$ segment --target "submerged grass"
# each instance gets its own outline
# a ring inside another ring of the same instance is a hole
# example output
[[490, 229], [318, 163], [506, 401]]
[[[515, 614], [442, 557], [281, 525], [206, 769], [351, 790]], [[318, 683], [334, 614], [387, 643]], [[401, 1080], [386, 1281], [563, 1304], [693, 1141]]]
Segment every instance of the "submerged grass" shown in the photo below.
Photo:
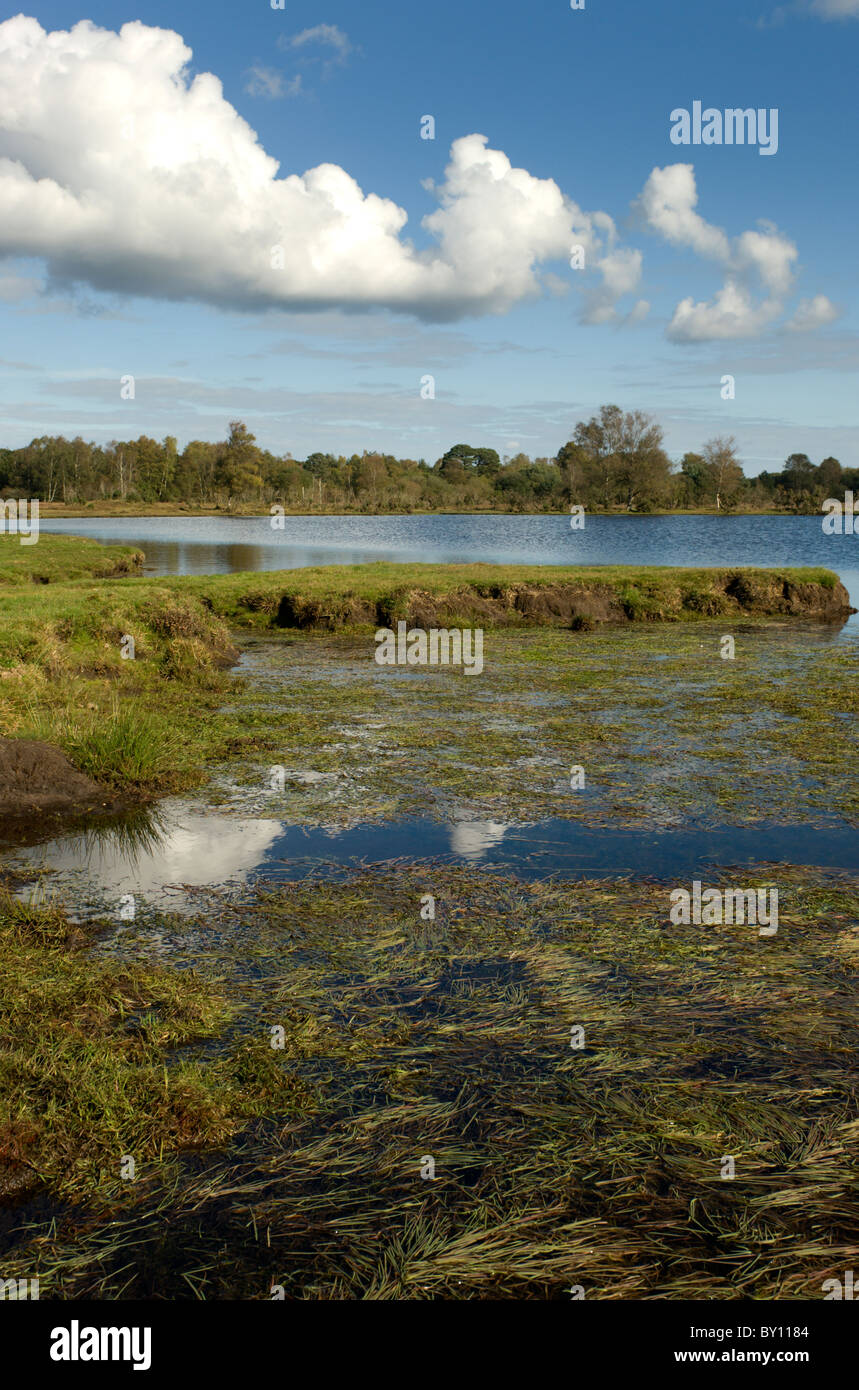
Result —
[[[859, 880], [775, 866], [743, 871], [744, 885], [778, 885], [782, 909], [778, 935], [764, 940], [753, 926], [709, 928], [670, 925], [667, 885], [624, 881], [532, 884], [469, 870], [402, 867], [337, 881], [264, 888], [227, 909], [211, 955], [221, 973], [245, 980], [240, 1028], [229, 1043], [251, 1094], [264, 1095], [269, 1120], [252, 1124], [222, 1158], [168, 1161], [135, 1183], [105, 1188], [95, 1206], [57, 1227], [24, 1228], [3, 1255], [4, 1276], [39, 1277], [56, 1297], [267, 1298], [278, 1283], [290, 1298], [565, 1297], [578, 1284], [589, 1298], [817, 1298], [824, 1279], [854, 1265], [859, 1252], [856, 1161], [859, 1156], [859, 1089], [853, 1061], [858, 1043]], [[186, 925], [168, 932], [177, 965], [189, 947]], [[283, 1028], [283, 1050], [267, 1047], [272, 1027]], [[434, 921], [420, 916], [428, 892], [436, 899]], [[735, 1178], [723, 1178], [727, 1156], [735, 1161]], [[570, 1047], [575, 1027], [583, 1029], [582, 1047]]]
[[[486, 637], [484, 673], [470, 680], [454, 669], [380, 668], [374, 664], [372, 637], [299, 633], [282, 639], [247, 641], [241, 669], [246, 685], [229, 716], [268, 753], [266, 760], [251, 755], [224, 768], [221, 794], [231, 805], [253, 814], [308, 823], [341, 824], [421, 815], [511, 823], [557, 817], [615, 826], [677, 826], [694, 817], [701, 823], [752, 824], [765, 818], [794, 822], [836, 815], [850, 821], [859, 817], [859, 787], [841, 774], [845, 729], [859, 712], [859, 648], [823, 630], [760, 622], [736, 628], [736, 660], [720, 659], [723, 624], [710, 623], [626, 629], [619, 662], [617, 632], [496, 631]], [[577, 764], [586, 770], [585, 789], [571, 789], [570, 771]], [[271, 786], [271, 767], [283, 768], [282, 787]]]
[[190, 972], [169, 972], [152, 965], [110, 963], [93, 959], [85, 949], [88, 934], [56, 907], [24, 905], [3, 894], [0, 903], [0, 1190], [46, 1184], [60, 1195], [95, 1186], [109, 1174], [118, 1174], [123, 1154], [145, 1160], [167, 1147], [224, 1138], [223, 1110], [200, 1068], [188, 1065], [168, 1081], [164, 1067], [168, 1049], [221, 1027], [227, 1011], [219, 990]]

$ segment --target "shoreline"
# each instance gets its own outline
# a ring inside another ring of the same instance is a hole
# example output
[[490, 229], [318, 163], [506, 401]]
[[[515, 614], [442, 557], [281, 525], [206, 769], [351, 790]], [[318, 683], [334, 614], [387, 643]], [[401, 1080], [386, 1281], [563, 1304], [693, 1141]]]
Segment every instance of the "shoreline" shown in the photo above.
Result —
[[[260, 504], [240, 504], [233, 508], [201, 507], [173, 503], [157, 504], [110, 503], [88, 504], [71, 504], [45, 503], [39, 500], [40, 517], [56, 519], [86, 519], [139, 518], [183, 519], [206, 518], [241, 519], [250, 517], [270, 520], [270, 507], [283, 505], [272, 501], [265, 510], [259, 511]], [[512, 509], [469, 507], [465, 508], [425, 509], [414, 508], [407, 511], [329, 508], [283, 509], [284, 517], [330, 516], [335, 517], [365, 517], [377, 519], [435, 516], [510, 516], [533, 517], [551, 516], [568, 517], [570, 512], [550, 509], [535, 511]], [[724, 518], [747, 516], [768, 517], [784, 517], [801, 516], [822, 518], [822, 511], [798, 512], [774, 508], [721, 510], [707, 509], [656, 509], [645, 511], [588, 508], [585, 515], [644, 519], [672, 517], [701, 517]]]

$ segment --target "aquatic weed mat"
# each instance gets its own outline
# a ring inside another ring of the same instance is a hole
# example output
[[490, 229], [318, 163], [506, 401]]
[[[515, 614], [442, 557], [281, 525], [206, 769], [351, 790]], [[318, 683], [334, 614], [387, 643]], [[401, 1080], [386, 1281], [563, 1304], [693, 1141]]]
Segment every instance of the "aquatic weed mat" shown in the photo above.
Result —
[[746, 623], [734, 630], [735, 657], [721, 658], [724, 622], [586, 632], [543, 629], [486, 632], [484, 672], [470, 677], [455, 668], [381, 667], [375, 664], [373, 636], [298, 634], [278, 642], [252, 640], [242, 657], [243, 688], [228, 711], [242, 755], [221, 766], [207, 797], [245, 813], [305, 824], [345, 825], [418, 816], [528, 822], [553, 817], [617, 826], [667, 828], [690, 823], [752, 825], [768, 819], [801, 824], [835, 817], [854, 825], [859, 817], [859, 789], [845, 762], [845, 742], [859, 712], [859, 636], [827, 626]]
[[194, 959], [209, 920], [212, 966], [241, 999], [242, 1023], [210, 1061], [239, 1077], [258, 1116], [226, 1151], [141, 1165], [136, 1182], [107, 1187], [75, 1221], [24, 1226], [3, 1256], [4, 1277], [39, 1275], [46, 1297], [265, 1299], [281, 1289], [288, 1299], [543, 1298], [652, 1299], [821, 1298], [824, 1279], [839, 1276], [859, 1258], [859, 1080], [855, 1061], [859, 1044], [859, 878], [769, 864], [708, 885], [780, 888], [778, 934], [763, 938], [755, 925], [712, 927], [671, 925], [667, 883], [628, 880], [530, 883], [473, 869], [402, 866], [367, 871], [350, 880], [270, 885], [209, 910], [198, 924], [159, 922], [159, 950]]

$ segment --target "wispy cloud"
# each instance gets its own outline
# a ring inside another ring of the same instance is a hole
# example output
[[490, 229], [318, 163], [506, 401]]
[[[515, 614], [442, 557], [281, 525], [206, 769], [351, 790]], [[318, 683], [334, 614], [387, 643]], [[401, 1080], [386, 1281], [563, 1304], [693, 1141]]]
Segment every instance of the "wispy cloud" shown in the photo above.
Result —
[[16, 303], [33, 297], [44, 289], [44, 284], [42, 280], [35, 277], [14, 274], [0, 275], [0, 301], [7, 303]]
[[793, 18], [817, 18], [827, 21], [849, 20], [859, 18], [859, 0], [794, 0], [792, 4], [778, 6], [758, 20], [757, 27], [763, 29], [778, 27]]
[[[335, 25], [321, 23], [293, 35], [283, 36], [277, 40], [277, 46], [283, 50], [294, 52], [299, 51], [310, 62], [322, 62], [324, 74], [336, 67], [345, 66], [349, 57], [355, 50], [347, 34]], [[316, 47], [327, 51], [329, 56], [308, 52]]]
[[254, 97], [261, 97], [269, 99], [279, 99], [298, 95], [302, 87], [302, 77], [300, 73], [287, 81], [284, 74], [278, 70], [260, 65], [255, 65], [246, 72], [247, 81], [244, 89], [246, 93]]
[[849, 18], [859, 18], [859, 0], [813, 0], [811, 7], [812, 12], [825, 19], [833, 20]]

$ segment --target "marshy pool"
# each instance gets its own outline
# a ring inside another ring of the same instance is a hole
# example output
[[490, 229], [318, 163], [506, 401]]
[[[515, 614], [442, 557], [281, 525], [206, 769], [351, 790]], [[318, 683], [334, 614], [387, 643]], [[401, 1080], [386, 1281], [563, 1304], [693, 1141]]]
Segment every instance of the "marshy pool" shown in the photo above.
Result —
[[[669, 880], [750, 863], [769, 862], [853, 871], [859, 866], [856, 844], [859, 790], [850, 768], [859, 668], [859, 631], [849, 627], [762, 622], [736, 628], [736, 659], [719, 658], [722, 623], [704, 622], [572, 634], [554, 629], [489, 632], [485, 673], [470, 681], [452, 669], [380, 668], [373, 660], [373, 636], [312, 634], [246, 638], [228, 714], [239, 738], [257, 750], [214, 769], [200, 791], [32, 846], [4, 849], [0, 865], [77, 905], [110, 910], [128, 893], [160, 909], [183, 910], [185, 890], [286, 880], [398, 862], [478, 865], [529, 879], [636, 875]], [[586, 768], [585, 787], [571, 786], [571, 767]]]

